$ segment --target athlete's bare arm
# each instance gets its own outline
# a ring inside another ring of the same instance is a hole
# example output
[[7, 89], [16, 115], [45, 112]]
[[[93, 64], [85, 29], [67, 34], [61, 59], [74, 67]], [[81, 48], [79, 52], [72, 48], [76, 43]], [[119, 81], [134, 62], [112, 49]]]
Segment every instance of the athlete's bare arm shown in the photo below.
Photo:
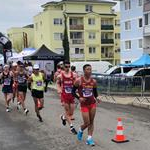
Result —
[[62, 80], [62, 75], [61, 74], [57, 76], [56, 81], [57, 90], [58, 94], [61, 94], [62, 92], [61, 82]]

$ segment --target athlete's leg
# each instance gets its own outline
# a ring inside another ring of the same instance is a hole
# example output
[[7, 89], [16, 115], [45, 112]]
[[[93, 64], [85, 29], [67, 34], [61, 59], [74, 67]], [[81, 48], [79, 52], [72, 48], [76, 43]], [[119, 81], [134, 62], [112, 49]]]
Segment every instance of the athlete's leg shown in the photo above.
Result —
[[94, 120], [96, 112], [96, 107], [92, 107], [94, 108], [91, 108], [89, 112], [90, 120], [90, 125], [88, 127], [88, 135], [92, 136], [94, 128]]
[[81, 130], [84, 131], [90, 124], [90, 120], [89, 111], [84, 111], [86, 112], [82, 112], [83, 124], [81, 126]]

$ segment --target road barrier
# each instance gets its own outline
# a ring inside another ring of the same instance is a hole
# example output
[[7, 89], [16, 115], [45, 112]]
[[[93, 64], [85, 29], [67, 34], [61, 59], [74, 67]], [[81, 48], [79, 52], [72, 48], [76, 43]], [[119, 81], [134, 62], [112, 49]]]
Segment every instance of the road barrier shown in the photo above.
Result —
[[97, 81], [97, 85], [99, 94], [104, 96], [102, 96], [103, 99], [104, 97], [106, 101], [109, 101], [116, 102], [114, 95], [118, 95], [123, 96], [127, 95], [128, 96], [134, 96], [135, 98], [135, 103], [136, 101], [141, 103], [146, 101], [146, 102], [150, 103], [150, 98], [147, 97], [150, 96], [150, 76], [140, 77], [135, 77], [117, 76], [111, 76], [98, 74], [94, 74], [92, 75]]

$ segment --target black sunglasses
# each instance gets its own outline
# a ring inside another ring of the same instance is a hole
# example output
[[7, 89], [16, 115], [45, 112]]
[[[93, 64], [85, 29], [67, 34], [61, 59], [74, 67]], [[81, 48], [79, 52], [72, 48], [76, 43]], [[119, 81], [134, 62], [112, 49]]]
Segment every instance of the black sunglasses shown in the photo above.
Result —
[[69, 66], [65, 65], [65, 68], [70, 68], [70, 64]]

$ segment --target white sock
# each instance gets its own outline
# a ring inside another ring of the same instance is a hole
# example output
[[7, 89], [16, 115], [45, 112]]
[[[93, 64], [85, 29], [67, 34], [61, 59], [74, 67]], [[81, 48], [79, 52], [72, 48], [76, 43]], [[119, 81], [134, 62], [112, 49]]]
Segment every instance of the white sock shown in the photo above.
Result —
[[80, 126], [79, 131], [82, 132], [83, 132]]
[[63, 120], [65, 120], [66, 119], [64, 115], [62, 115]]
[[91, 134], [90, 136], [89, 134], [87, 140], [88, 138], [88, 140], [92, 138]]
[[73, 124], [71, 122], [70, 127], [73, 127]]

